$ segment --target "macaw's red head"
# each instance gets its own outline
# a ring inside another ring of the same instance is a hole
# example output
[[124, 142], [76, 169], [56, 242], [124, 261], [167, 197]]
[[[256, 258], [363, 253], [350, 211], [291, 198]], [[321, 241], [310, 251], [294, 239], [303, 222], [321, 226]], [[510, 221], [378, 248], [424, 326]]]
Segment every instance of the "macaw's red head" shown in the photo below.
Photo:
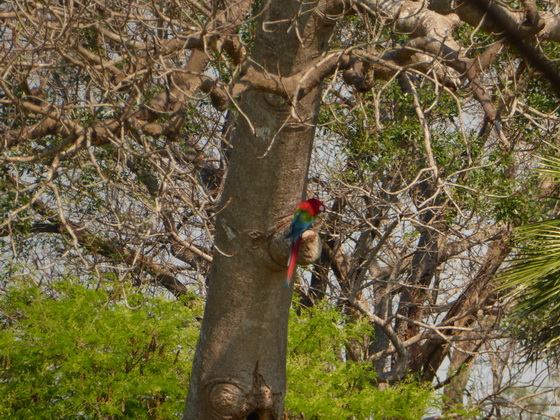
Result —
[[316, 216], [321, 213], [326, 211], [326, 208], [324, 204], [320, 201], [316, 199], [310, 199], [300, 204], [300, 208], [301, 207], [308, 211], [312, 216]]

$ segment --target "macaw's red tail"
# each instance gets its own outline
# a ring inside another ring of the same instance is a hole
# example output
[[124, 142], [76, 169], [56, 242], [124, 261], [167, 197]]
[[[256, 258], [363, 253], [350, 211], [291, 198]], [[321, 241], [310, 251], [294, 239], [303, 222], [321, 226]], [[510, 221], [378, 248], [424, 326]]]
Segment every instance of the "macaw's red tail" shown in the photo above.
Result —
[[288, 262], [288, 266], [286, 282], [286, 288], [289, 288], [290, 284], [296, 265], [297, 256], [301, 242], [302, 238], [300, 236], [296, 241], [292, 243], [292, 246], [290, 256]]

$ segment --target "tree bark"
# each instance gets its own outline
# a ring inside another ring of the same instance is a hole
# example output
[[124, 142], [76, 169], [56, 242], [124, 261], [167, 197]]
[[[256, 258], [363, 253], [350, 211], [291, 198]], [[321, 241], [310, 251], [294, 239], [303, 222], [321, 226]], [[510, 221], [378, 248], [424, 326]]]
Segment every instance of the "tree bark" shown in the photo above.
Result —
[[[303, 197], [318, 113], [320, 90], [316, 88], [294, 106], [276, 94], [246, 91], [239, 103], [240, 111], [233, 139], [233, 151], [216, 224], [215, 248], [204, 317], [195, 357], [184, 419], [242, 419], [246, 418], [277, 419], [282, 417], [286, 385], [286, 361], [287, 327], [292, 290], [284, 288], [289, 241], [285, 238], [294, 207]], [[252, 58], [264, 71], [284, 77], [295, 73], [326, 50], [334, 23], [315, 11], [318, 3], [272, 1], [263, 5], [263, 14], [258, 23]], [[280, 256], [271, 249], [278, 248], [278, 243], [283, 251]]]

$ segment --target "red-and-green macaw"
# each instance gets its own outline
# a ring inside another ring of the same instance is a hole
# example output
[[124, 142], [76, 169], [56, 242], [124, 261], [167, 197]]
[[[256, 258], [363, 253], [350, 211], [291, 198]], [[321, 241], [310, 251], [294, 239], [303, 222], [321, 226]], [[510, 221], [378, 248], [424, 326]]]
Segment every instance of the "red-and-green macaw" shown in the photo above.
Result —
[[298, 251], [301, 243], [302, 235], [307, 229], [309, 229], [319, 214], [326, 211], [324, 204], [320, 201], [316, 199], [309, 199], [309, 200], [302, 202], [297, 206], [291, 224], [290, 231], [287, 237], [292, 239], [292, 243], [291, 252], [289, 257], [286, 283], [286, 287], [288, 289], [295, 269]]

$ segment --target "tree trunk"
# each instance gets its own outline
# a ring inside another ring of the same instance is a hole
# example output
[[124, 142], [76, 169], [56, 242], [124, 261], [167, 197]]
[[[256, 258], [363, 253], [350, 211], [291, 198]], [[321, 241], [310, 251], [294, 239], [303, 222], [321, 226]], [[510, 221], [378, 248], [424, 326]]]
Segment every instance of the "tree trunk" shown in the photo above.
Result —
[[[287, 327], [292, 290], [284, 288], [289, 242], [285, 237], [295, 206], [302, 199], [311, 153], [320, 98], [320, 89], [314, 89], [292, 109], [290, 104], [279, 96], [258, 92], [245, 92], [239, 104], [241, 110], [233, 138], [233, 151], [216, 224], [214, 255], [203, 322], [195, 357], [184, 419], [277, 419], [282, 417], [286, 385], [286, 361]], [[285, 77], [300, 71], [305, 64], [326, 50], [334, 24], [315, 11], [318, 4], [280, 1], [275, 0], [263, 5], [263, 15], [259, 21], [251, 59], [269, 73]]]

